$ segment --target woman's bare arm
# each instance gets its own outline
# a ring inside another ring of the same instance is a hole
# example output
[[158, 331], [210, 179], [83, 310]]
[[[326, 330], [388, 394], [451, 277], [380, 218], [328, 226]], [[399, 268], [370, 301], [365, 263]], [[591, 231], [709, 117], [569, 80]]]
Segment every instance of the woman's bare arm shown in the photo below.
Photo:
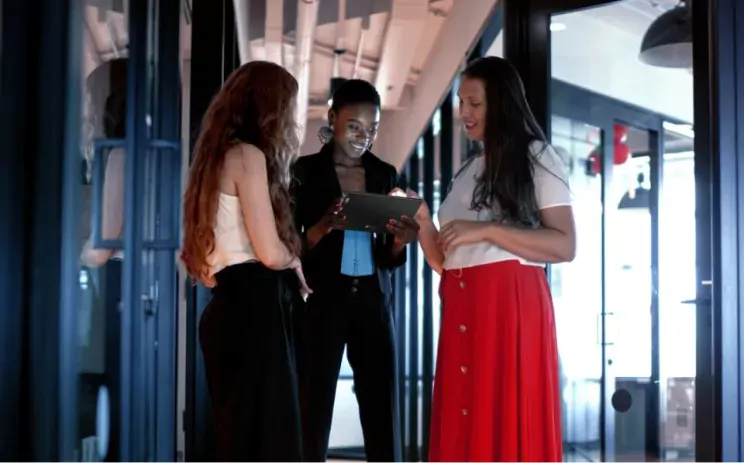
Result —
[[[423, 202], [416, 214], [415, 219], [419, 226], [418, 237], [419, 243], [424, 253], [426, 260], [431, 268], [437, 273], [441, 275], [443, 271], [444, 257], [444, 252], [439, 240], [439, 233], [433, 221], [430, 210], [427, 204]], [[406, 196], [410, 198], [421, 199], [421, 197], [414, 191], [409, 188], [406, 192]]]
[[[101, 216], [101, 239], [112, 241], [118, 240], [121, 236], [124, 216], [124, 199], [125, 187], [124, 183], [125, 171], [125, 152], [122, 148], [112, 149], [107, 159], [104, 177]], [[85, 264], [91, 267], [97, 267], [106, 263], [111, 257], [115, 250], [111, 249], [96, 249], [89, 240], [84, 247], [81, 259]]]
[[429, 266], [437, 273], [441, 275], [443, 271], [444, 257], [444, 253], [439, 242], [439, 233], [431, 218], [419, 221], [420, 228], [418, 235], [419, 242]]
[[532, 262], [557, 263], [570, 262], [575, 258], [576, 250], [576, 236], [574, 220], [571, 206], [556, 206], [540, 210], [541, 215], [542, 229], [524, 229], [493, 223], [488, 228], [485, 234], [487, 240], [513, 254]]
[[284, 269], [294, 265], [296, 258], [281, 240], [278, 234], [270, 197], [265, 154], [255, 146], [242, 144], [231, 149], [226, 155], [225, 166], [227, 175], [236, 187], [247, 231], [257, 257], [266, 267], [276, 270]]
[[124, 198], [125, 188], [124, 184], [125, 162], [125, 153], [123, 149], [118, 148], [111, 151], [109, 155], [106, 167], [103, 192], [102, 227], [102, 238], [105, 240], [119, 240], [123, 227], [124, 205]]

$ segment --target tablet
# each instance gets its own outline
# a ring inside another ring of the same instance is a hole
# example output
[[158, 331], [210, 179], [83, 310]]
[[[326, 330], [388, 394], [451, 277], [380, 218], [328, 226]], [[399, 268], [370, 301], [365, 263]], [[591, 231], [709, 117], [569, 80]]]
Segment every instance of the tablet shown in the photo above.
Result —
[[422, 199], [367, 193], [346, 193], [343, 198], [341, 212], [345, 217], [345, 229], [378, 233], [390, 233], [387, 226], [391, 219], [400, 220], [400, 216], [414, 217], [422, 203]]

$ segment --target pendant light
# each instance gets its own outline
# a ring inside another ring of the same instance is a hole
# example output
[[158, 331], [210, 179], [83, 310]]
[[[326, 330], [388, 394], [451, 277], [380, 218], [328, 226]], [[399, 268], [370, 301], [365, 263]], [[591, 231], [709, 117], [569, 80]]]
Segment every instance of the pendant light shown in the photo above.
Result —
[[662, 14], [650, 25], [643, 38], [639, 58], [643, 62], [653, 66], [671, 68], [692, 68], [692, 18], [690, 5], [691, 0], [681, 2], [674, 8]]

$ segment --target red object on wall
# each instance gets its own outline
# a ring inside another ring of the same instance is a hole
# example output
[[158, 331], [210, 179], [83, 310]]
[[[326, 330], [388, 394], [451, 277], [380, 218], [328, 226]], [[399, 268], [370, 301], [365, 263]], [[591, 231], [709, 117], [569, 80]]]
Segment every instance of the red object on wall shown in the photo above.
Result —
[[621, 165], [625, 163], [629, 159], [631, 155], [631, 151], [629, 147], [624, 142], [616, 140], [614, 147], [614, 153], [613, 160], [615, 165]]
[[599, 153], [599, 146], [589, 154], [587, 160], [589, 164], [589, 168], [592, 174], [596, 175], [600, 174], [601, 170], [601, 157]]
[[627, 137], [628, 131], [628, 127], [624, 125], [620, 124], [614, 124], [614, 143], [616, 144], [620, 142], [625, 142]]

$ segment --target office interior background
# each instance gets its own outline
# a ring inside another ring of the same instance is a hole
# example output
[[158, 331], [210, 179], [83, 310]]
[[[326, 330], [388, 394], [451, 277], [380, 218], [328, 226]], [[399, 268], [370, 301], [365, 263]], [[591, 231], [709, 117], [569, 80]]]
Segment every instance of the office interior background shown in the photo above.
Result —
[[[739, 188], [744, 168], [744, 67], [744, 4], [731, 0], [245, 0], [3, 0], [0, 4], [0, 114], [0, 337], [0, 458], [7, 460], [144, 461], [200, 461], [209, 458], [213, 440], [204, 372], [195, 329], [209, 292], [191, 284], [178, 262], [181, 193], [196, 133], [207, 105], [231, 71], [247, 60], [270, 60], [288, 67], [301, 84], [297, 116], [303, 124], [302, 154], [316, 153], [333, 88], [353, 76], [373, 82], [383, 98], [382, 124], [373, 152], [398, 168], [436, 211], [461, 163], [474, 152], [461, 130], [456, 93], [458, 70], [477, 56], [504, 56], [520, 69], [533, 110], [568, 167], [579, 241], [576, 260], [547, 269], [557, 318], [565, 461], [741, 461], [744, 436], [741, 390], [743, 326], [741, 277], [744, 198]], [[406, 461], [425, 461], [439, 319], [438, 278], [415, 245], [410, 247], [408, 263], [394, 276], [402, 429]], [[345, 361], [339, 378], [331, 437], [331, 458], [365, 459], [350, 367]], [[120, 241], [102, 238], [103, 177], [117, 150], [125, 152], [124, 228]], [[81, 264], [80, 254], [89, 245], [124, 258], [98, 267]], [[103, 120], [95, 105], [110, 98], [117, 103], [119, 121]]]

